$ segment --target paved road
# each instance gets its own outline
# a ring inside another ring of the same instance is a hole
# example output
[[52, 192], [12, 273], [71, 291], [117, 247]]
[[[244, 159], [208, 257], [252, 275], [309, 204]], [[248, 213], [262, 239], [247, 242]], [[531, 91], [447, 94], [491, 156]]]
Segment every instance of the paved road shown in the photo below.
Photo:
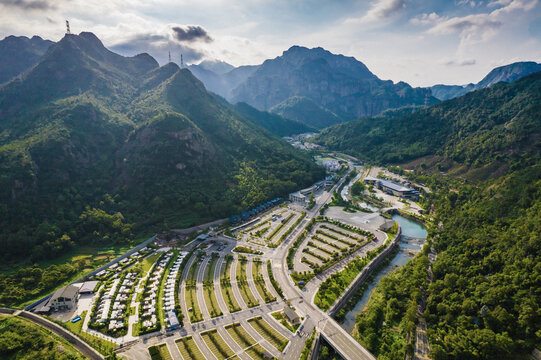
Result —
[[75, 348], [85, 356], [90, 359], [95, 360], [103, 360], [104, 357], [80, 338], [74, 334], [57, 324], [46, 319], [45, 318], [27, 311], [14, 311], [14, 316], [19, 316], [24, 318], [34, 323], [43, 327], [66, 340]]
[[221, 289], [220, 278], [222, 268], [225, 264], [224, 257], [217, 258], [217, 264], [215, 268], [214, 277], [214, 291], [220, 308], [223, 314], [225, 315], [229, 314], [229, 310], [227, 304], [224, 299]]
[[[198, 299], [205, 315], [205, 319], [200, 322], [173, 332], [170, 337], [158, 336], [150, 336], [129, 348], [124, 349], [120, 352], [123, 357], [129, 359], [149, 359], [147, 348], [152, 345], [163, 343], [167, 343], [169, 348], [175, 345], [174, 340], [191, 334], [205, 356], [209, 359], [215, 358], [205, 345], [199, 333], [206, 330], [217, 329], [219, 333], [233, 350], [238, 353], [241, 349], [228, 335], [224, 327], [235, 322], [240, 322], [249, 334], [262, 346], [277, 358], [289, 360], [296, 360], [300, 357], [305, 341], [316, 327], [321, 331], [321, 335], [347, 360], [376, 360], [373, 356], [337, 324], [333, 319], [316, 307], [311, 302], [315, 289], [303, 292], [298, 289], [290, 278], [286, 260], [288, 250], [295, 238], [305, 227], [311, 219], [317, 216], [321, 207], [331, 199], [332, 192], [342, 184], [344, 177], [331, 190], [318, 197], [316, 205], [312, 210], [308, 211], [306, 217], [278, 248], [271, 249], [248, 243], [252, 248], [261, 248], [266, 254], [256, 256], [263, 259], [263, 265], [266, 269], [266, 261], [270, 260], [274, 277], [278, 282], [284, 293], [285, 298], [289, 300], [300, 316], [304, 317], [303, 329], [296, 334], [292, 334], [273, 319], [269, 314], [284, 309], [285, 303], [281, 298], [269, 304], [263, 304], [262, 298], [260, 305], [253, 308], [248, 309], [242, 298], [236, 280], [236, 267], [239, 259], [236, 254], [230, 272], [233, 293], [238, 303], [243, 310], [232, 314], [224, 311], [224, 315], [210, 319], [208, 315], [202, 293], [202, 288], [198, 290]], [[291, 340], [282, 354], [270, 344], [256, 331], [249, 324], [247, 320], [260, 315], [277, 331]], [[250, 288], [257, 300], [261, 298], [253, 282], [251, 261], [247, 265], [247, 276]], [[247, 244], [243, 241], [239, 241], [219, 235], [218, 240], [229, 242], [228, 250], [221, 252], [225, 253], [236, 245]], [[218, 301], [222, 310], [228, 310], [219, 288], [215, 283], [215, 288]], [[266, 270], [263, 271], [266, 283], [271, 292], [275, 293]], [[221, 257], [214, 274], [217, 283], [219, 283], [219, 272], [223, 261]], [[201, 268], [198, 274], [198, 282], [202, 282], [204, 273]], [[181, 291], [181, 303], [184, 303], [184, 293]], [[178, 355], [172, 352], [172, 356], [176, 359]], [[255, 256], [245, 255], [251, 259]], [[244, 359], [248, 359], [244, 356], [240, 355]], [[193, 260], [189, 261], [188, 267]], [[341, 267], [337, 266], [334, 271]]]
[[208, 265], [210, 260], [208, 255], [200, 265], [198, 270], [197, 279], [197, 290], [196, 288], [197, 302], [198, 300], [200, 310], [203, 315], [204, 320], [207, 320], [211, 318], [207, 305], [204, 298], [204, 292], [205, 290], [203, 286], [203, 282], [206, 268]]

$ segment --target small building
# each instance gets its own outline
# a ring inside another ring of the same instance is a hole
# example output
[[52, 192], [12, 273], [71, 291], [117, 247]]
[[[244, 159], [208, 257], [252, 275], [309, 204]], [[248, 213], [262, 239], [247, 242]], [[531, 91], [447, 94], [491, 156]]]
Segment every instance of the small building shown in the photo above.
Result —
[[307, 197], [300, 192], [294, 192], [296, 193], [291, 193], [289, 196], [289, 200], [294, 203], [299, 203], [303, 205], [306, 205], [307, 203]]
[[210, 236], [211, 235], [205, 234], [201, 234], [196, 237], [196, 240], [201, 241], [207, 240]]
[[286, 306], [283, 311], [284, 315], [287, 317], [288, 321], [292, 324], [296, 324], [300, 323], [300, 318], [298, 314], [291, 308], [288, 306]]
[[82, 294], [93, 294], [95, 289], [99, 282], [100, 281], [87, 281], [83, 283], [79, 290], [79, 293]]
[[42, 303], [35, 311], [37, 313], [47, 313], [61, 311], [72, 310], [76, 308], [78, 300], [79, 288], [73, 285], [68, 285], [59, 289], [47, 300]]
[[173, 310], [171, 310], [167, 312], [167, 316], [169, 325], [169, 330], [174, 330], [178, 328], [179, 326], [179, 322], [175, 313]]

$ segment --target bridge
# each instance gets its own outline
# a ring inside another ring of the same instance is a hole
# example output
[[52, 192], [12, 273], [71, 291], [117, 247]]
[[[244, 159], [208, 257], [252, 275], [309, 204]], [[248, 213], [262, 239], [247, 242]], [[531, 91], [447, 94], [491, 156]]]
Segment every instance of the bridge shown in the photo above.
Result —
[[331, 318], [329, 316], [329, 320], [323, 325], [323, 329], [321, 329], [321, 337], [325, 339], [330, 346], [346, 360], [376, 360], [376, 358], [367, 350], [362, 346], [336, 322]]

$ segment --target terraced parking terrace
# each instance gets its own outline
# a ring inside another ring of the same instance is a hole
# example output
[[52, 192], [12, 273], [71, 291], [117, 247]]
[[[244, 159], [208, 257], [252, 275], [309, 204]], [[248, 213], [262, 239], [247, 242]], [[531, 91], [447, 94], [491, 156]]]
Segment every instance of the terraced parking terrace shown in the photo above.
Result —
[[[234, 238], [223, 234], [204, 235], [181, 247], [153, 243], [100, 271], [93, 280], [98, 282], [93, 294], [84, 299], [76, 313], [82, 317], [78, 326], [72, 326], [80, 334], [107, 342], [124, 358], [129, 360], [148, 359], [202, 360], [211, 359], [277, 359], [298, 360], [303, 352], [305, 342], [322, 320], [334, 321], [318, 309], [326, 310], [334, 301], [337, 292], [329, 284], [331, 277], [344, 269], [343, 258], [361, 267], [367, 265], [370, 259], [363, 254], [385, 242], [385, 234], [378, 234], [378, 242], [373, 242], [374, 234], [366, 229], [331, 218], [321, 217], [319, 209], [307, 210], [294, 204], [272, 208], [238, 228]], [[352, 271], [350, 276], [343, 278], [349, 281], [355, 276]], [[325, 292], [317, 292], [320, 288], [333, 290]], [[298, 284], [306, 282], [306, 288]], [[348, 286], [344, 281], [341, 288]], [[330, 194], [323, 201], [329, 201]]]
[[309, 224], [306, 233], [299, 236], [297, 245], [297, 249], [290, 250], [291, 254], [294, 250], [294, 257], [290, 256], [288, 260], [288, 265], [290, 269], [294, 270], [293, 277], [295, 280], [302, 283], [310, 279], [314, 275], [319, 273], [329, 268], [352, 253], [354, 253], [375, 239], [374, 234], [368, 231], [335, 220], [319, 217]]
[[197, 299], [197, 276], [202, 259], [205, 255], [204, 252], [200, 252], [193, 258], [191, 267], [189, 269], [188, 275], [184, 282], [185, 294], [185, 299], [190, 321], [192, 323], [196, 323], [203, 320], [203, 315], [201, 311], [199, 303]]
[[247, 265], [248, 261], [247, 258], [241, 255], [238, 259], [237, 263], [236, 272], [236, 283], [240, 291], [243, 300], [246, 305], [251, 308], [259, 305], [259, 301], [255, 297], [251, 290], [248, 282], [247, 273]]
[[225, 327], [225, 328], [231, 337], [244, 351], [247, 354], [253, 359], [260, 360], [264, 360], [269, 359], [269, 355], [268, 351], [255, 341], [246, 331], [243, 326], [239, 323], [235, 323]]
[[268, 247], [274, 248], [280, 245], [297, 225], [305, 218], [306, 213], [297, 211], [287, 208], [280, 208], [261, 215], [251, 223], [249, 227], [242, 229], [237, 232], [237, 239]]
[[183, 359], [206, 360], [206, 359], [191, 336], [189, 336], [176, 340], [175, 342], [180, 352]]
[[220, 276], [220, 290], [221, 288], [223, 298], [227, 305], [229, 313], [233, 313], [241, 310], [241, 309], [233, 293], [230, 274], [231, 274], [232, 265], [234, 261], [234, 257], [230, 254], [225, 256], [225, 261], [222, 265], [222, 270]]
[[211, 317], [215, 317], [223, 315], [222, 311], [220, 310], [214, 289], [214, 274], [216, 269], [217, 261], [219, 257], [219, 253], [212, 253], [211, 258], [205, 269], [205, 275], [203, 283], [204, 292], [204, 296], [207, 308], [209, 312]]
[[211, 350], [215, 357], [221, 360], [228, 358], [236, 358], [231, 356], [235, 354], [233, 351], [225, 342], [222, 337], [218, 334], [217, 330], [213, 330], [207, 331], [200, 334], [203, 339], [210, 350]]
[[274, 346], [279, 352], [283, 351], [289, 341], [288, 339], [283, 336], [278, 332], [266, 321], [261, 317], [257, 317], [252, 319], [248, 320], [249, 324], [266, 340]]

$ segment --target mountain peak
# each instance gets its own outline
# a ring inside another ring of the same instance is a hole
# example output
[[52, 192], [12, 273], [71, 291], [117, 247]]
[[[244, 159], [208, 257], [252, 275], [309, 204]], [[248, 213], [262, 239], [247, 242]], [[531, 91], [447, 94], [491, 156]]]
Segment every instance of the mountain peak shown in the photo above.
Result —
[[211, 71], [217, 74], [221, 75], [226, 73], [234, 69], [234, 66], [224, 61], [215, 59], [216, 60], [205, 60], [196, 65], [206, 70]]

